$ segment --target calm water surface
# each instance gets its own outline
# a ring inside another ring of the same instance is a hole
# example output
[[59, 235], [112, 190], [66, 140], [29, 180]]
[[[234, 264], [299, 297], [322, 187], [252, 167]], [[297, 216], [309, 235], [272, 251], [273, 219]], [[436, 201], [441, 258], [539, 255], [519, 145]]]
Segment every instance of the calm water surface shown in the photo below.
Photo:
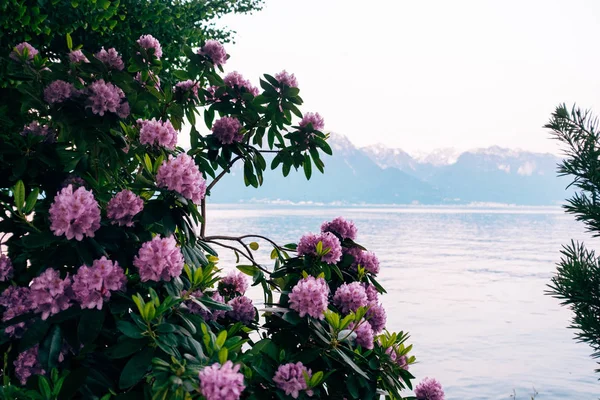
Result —
[[[435, 208], [429, 207], [367, 208], [213, 205], [208, 214], [208, 234], [240, 234], [254, 233], [268, 236], [281, 243], [296, 242], [305, 232], [318, 232], [321, 222], [341, 215], [354, 221], [359, 230], [358, 242], [377, 253], [381, 263], [380, 281], [389, 292], [382, 299], [387, 311], [389, 330], [410, 332], [415, 355], [420, 363], [410, 369], [418, 380], [426, 376], [436, 377], [443, 383], [448, 399], [510, 399], [514, 388], [518, 399], [529, 400], [534, 387], [539, 393], [536, 399], [599, 399], [600, 385], [593, 371], [598, 366], [589, 357], [590, 347], [572, 340], [573, 332], [567, 329], [571, 312], [559, 306], [558, 301], [543, 294], [559, 259], [561, 246], [573, 239], [583, 240], [591, 247], [598, 247], [581, 225], [557, 208]], [[222, 267], [233, 267], [234, 259], [221, 251]], [[251, 294], [257, 300], [262, 299], [259, 291]], [[268, 262], [266, 254], [261, 261]]]

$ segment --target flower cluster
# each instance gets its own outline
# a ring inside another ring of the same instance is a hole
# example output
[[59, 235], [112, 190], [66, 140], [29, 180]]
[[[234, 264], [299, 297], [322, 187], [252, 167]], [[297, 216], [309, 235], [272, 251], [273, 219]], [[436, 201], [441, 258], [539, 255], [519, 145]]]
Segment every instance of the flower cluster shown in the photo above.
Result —
[[42, 369], [40, 364], [38, 360], [38, 355], [39, 345], [34, 345], [36, 346], [30, 348], [19, 354], [17, 358], [13, 364], [15, 368], [15, 374], [20, 381], [22, 385], [25, 385], [30, 377], [34, 375], [44, 375], [45, 371]]
[[294, 398], [298, 398], [300, 391], [306, 391], [307, 395], [312, 396], [312, 391], [308, 390], [308, 384], [304, 375], [305, 372], [309, 378], [312, 377], [312, 372], [304, 366], [302, 362], [294, 363], [289, 363], [280, 365], [277, 370], [273, 378], [273, 380], [278, 388], [284, 391], [286, 395], [290, 395]]
[[10, 259], [6, 255], [2, 254], [0, 254], [0, 282], [6, 281], [12, 278], [14, 272], [12, 263]]
[[[195, 301], [190, 300], [186, 302], [186, 304], [188, 309], [191, 313], [199, 315], [206, 321], [215, 321], [222, 317], [227, 313], [223, 310], [215, 310], [209, 311], [194, 302]], [[214, 292], [210, 297], [214, 302], [224, 303], [224, 298], [218, 292]], [[203, 293], [199, 289], [189, 295], [197, 299], [202, 297]]]
[[298, 87], [298, 83], [296, 78], [294, 74], [290, 74], [286, 71], [284, 70], [274, 76], [276, 77], [275, 78], [280, 84], [285, 85], [289, 87], [297, 88]]
[[384, 307], [380, 304], [376, 302], [369, 302], [369, 309], [367, 312], [366, 316], [370, 325], [372, 329], [375, 334], [379, 333], [385, 328], [387, 320], [387, 316]]
[[124, 290], [127, 280], [123, 270], [116, 262], [112, 262], [104, 257], [102, 258], [93, 262], [92, 267], [84, 265], [79, 268], [76, 275], [73, 278], [72, 288], [75, 300], [80, 304], [81, 308], [97, 309], [101, 310], [104, 302], [110, 298], [112, 291]]
[[[317, 235], [313, 234], [305, 234], [300, 240], [297, 247], [298, 255], [307, 255], [318, 256], [324, 262], [330, 264], [334, 264], [340, 261], [342, 254], [341, 244], [338, 238], [333, 234], [329, 232], [325, 232]], [[317, 254], [317, 246], [320, 241], [321, 243], [324, 254]]]
[[191, 80], [187, 80], [185, 81], [181, 81], [176, 84], [174, 89], [179, 92], [183, 94], [189, 94], [190, 92], [193, 96], [193, 98], [197, 99], [198, 97], [198, 88], [199, 90], [198, 83], [197, 83]]
[[140, 142], [141, 144], [162, 146], [173, 151], [177, 143], [177, 133], [170, 121], [161, 121], [154, 118], [151, 120], [146, 120], [138, 119], [137, 124], [140, 131]]
[[139, 270], [140, 278], [142, 282], [150, 281], [169, 281], [173, 278], [180, 275], [184, 263], [183, 256], [173, 236], [163, 238], [156, 236], [150, 241], [144, 243], [140, 249], [137, 256], [134, 259], [133, 263]]
[[375, 275], [379, 274], [380, 268], [379, 261], [376, 255], [372, 252], [366, 251], [356, 247], [347, 250], [346, 253], [351, 255], [354, 259], [354, 263], [353, 261], [351, 268], [356, 271], [359, 265], [372, 274]]
[[323, 223], [321, 227], [321, 232], [330, 232], [335, 234], [342, 239], [348, 239], [355, 240], [357, 233], [357, 229], [352, 221], [347, 221], [342, 217], [337, 217], [331, 221]]
[[323, 319], [328, 306], [328, 301], [329, 287], [323, 278], [314, 278], [312, 275], [302, 279], [293, 287], [292, 291], [289, 295], [289, 307], [298, 312], [301, 317], [308, 315], [314, 318]]
[[367, 297], [369, 303], [374, 302], [378, 302], [379, 300], [379, 293], [374, 285], [365, 282], [364, 286]]
[[210, 366], [205, 367], [199, 372], [200, 386], [200, 393], [208, 400], [236, 400], [240, 398], [242, 393], [245, 388], [243, 375], [239, 372], [240, 364], [234, 365], [230, 360], [222, 365], [216, 363]]
[[242, 126], [238, 119], [230, 117], [223, 117], [216, 121], [213, 125], [212, 130], [213, 134], [218, 141], [223, 144], [231, 144], [235, 142], [241, 142], [244, 136], [240, 131]]
[[[7, 321], [31, 311], [33, 304], [30, 297], [30, 289], [26, 287], [20, 287], [10, 286], [4, 290], [0, 296], [0, 305], [6, 308], [2, 316], [2, 321]], [[5, 333], [10, 337], [20, 338], [23, 334], [27, 323], [21, 322], [12, 325], [5, 328]]]
[[224, 48], [221, 43], [215, 40], [208, 40], [200, 49], [197, 54], [203, 55], [209, 58], [212, 63], [217, 66], [224, 65], [227, 59], [227, 54]]
[[133, 227], [133, 217], [143, 210], [144, 203], [143, 199], [129, 190], [123, 190], [117, 194], [107, 203], [107, 216], [111, 221], [112, 224], [116, 224], [122, 226]]
[[257, 96], [259, 92], [258, 88], [255, 87], [239, 73], [237, 71], [233, 71], [225, 76], [223, 80], [226, 85], [232, 88], [240, 90], [243, 89], [255, 96]]
[[33, 47], [33, 46], [26, 42], [22, 42], [14, 47], [13, 51], [10, 54], [10, 58], [18, 62], [24, 55], [26, 51], [27, 54], [27, 60], [29, 61], [33, 60], [36, 55], [39, 54], [38, 50]]
[[430, 378], [424, 378], [416, 387], [414, 391], [416, 396], [417, 400], [444, 400], [445, 396], [441, 384], [437, 380]]
[[180, 194], [185, 198], [197, 204], [204, 198], [206, 190], [206, 183], [193, 159], [189, 155], [182, 153], [175, 158], [171, 156], [160, 166], [157, 172], [156, 180], [159, 186], [172, 190]]
[[243, 295], [248, 288], [248, 283], [247, 279], [245, 275], [239, 272], [232, 271], [220, 280], [218, 284], [218, 288], [220, 293], [225, 296]]
[[[356, 344], [366, 349], [374, 349], [374, 334], [371, 325], [366, 321], [362, 321], [358, 326], [354, 332], [356, 333], [356, 338], [355, 340]], [[354, 329], [355, 325], [353, 322], [349, 326], [350, 329]]]
[[53, 130], [47, 125], [41, 125], [38, 121], [34, 121], [27, 125], [26, 125], [21, 133], [22, 136], [28, 136], [28, 135], [44, 137], [47, 142], [53, 142], [55, 139]]
[[241, 322], [247, 326], [253, 322], [256, 315], [256, 311], [252, 303], [251, 299], [245, 296], [238, 296], [229, 301], [228, 303], [232, 308], [232, 310], [227, 312], [227, 316], [233, 320]]
[[106, 65], [110, 69], [114, 69], [120, 71], [124, 69], [124, 65], [123, 61], [121, 57], [118, 53], [115, 48], [111, 48], [107, 51], [102, 47], [100, 51], [95, 54], [95, 57]]
[[116, 114], [122, 118], [126, 118], [130, 113], [129, 105], [125, 100], [125, 94], [120, 88], [111, 83], [107, 83], [102, 79], [99, 80], [94, 82], [88, 87], [89, 95], [87, 103], [87, 107], [91, 109], [93, 113], [102, 116], [107, 112], [111, 112]]
[[61, 103], [70, 98], [75, 92], [75, 87], [70, 83], [66, 82], [62, 80], [55, 80], [47, 86], [44, 90], [44, 100], [50, 104]]
[[363, 286], [360, 282], [353, 282], [349, 284], [345, 283], [340, 286], [336, 291], [333, 298], [333, 302], [343, 314], [347, 314], [351, 312], [355, 312], [359, 309], [357, 308], [366, 306], [368, 303], [366, 292]]
[[81, 50], [74, 50], [69, 53], [69, 58], [70, 62], [77, 64], [82, 62], [85, 63], [89, 63], [89, 61], [86, 56], [85, 56]]
[[43, 315], [41, 317], [44, 321], [49, 317], [69, 308], [71, 305], [70, 292], [71, 294], [71, 281], [69, 277], [62, 279], [58, 271], [53, 269], [47, 269], [37, 277], [33, 279], [30, 288], [30, 296], [32, 303], [32, 310]]
[[138, 45], [142, 48], [146, 50], [154, 49], [154, 56], [159, 60], [162, 56], [162, 48], [158, 40], [151, 35], [142, 35], [137, 41]]
[[70, 184], [56, 195], [52, 204], [49, 210], [51, 224], [50, 228], [56, 236], [65, 235], [67, 239], [74, 239], [81, 241], [84, 236], [93, 237], [96, 230], [100, 229], [100, 208], [92, 193], [83, 187], [80, 187], [74, 191], [73, 186]]
[[322, 131], [324, 128], [324, 120], [322, 116], [318, 113], [309, 112], [304, 115], [299, 124], [300, 127], [307, 128], [311, 125], [313, 130]]

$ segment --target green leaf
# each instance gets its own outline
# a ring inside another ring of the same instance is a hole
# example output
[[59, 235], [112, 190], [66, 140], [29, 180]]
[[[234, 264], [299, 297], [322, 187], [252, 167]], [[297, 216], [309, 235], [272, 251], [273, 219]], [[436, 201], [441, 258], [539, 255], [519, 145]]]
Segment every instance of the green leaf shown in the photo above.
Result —
[[133, 356], [127, 363], [123, 369], [119, 381], [119, 387], [122, 389], [129, 388], [138, 382], [143, 378], [151, 364], [154, 353], [154, 348], [150, 347], [146, 347], [139, 353]]
[[39, 188], [35, 187], [30, 193], [27, 197], [27, 199], [25, 205], [25, 211], [24, 209], [25, 214], [29, 214], [33, 209], [36, 203], [40, 192]]
[[123, 337], [117, 344], [106, 349], [105, 353], [109, 358], [114, 359], [124, 358], [138, 352], [148, 344], [147, 340], [134, 339], [127, 337]]
[[369, 379], [369, 378], [363, 370], [347, 355], [341, 350], [335, 347], [334, 351], [341, 356], [341, 357], [345, 363], [349, 366], [356, 372], [363, 377], [367, 379]]
[[249, 247], [254, 251], [258, 250], [259, 248], [259, 244], [256, 242], [251, 242], [250, 244], [249, 242]]
[[66, 36], [66, 40], [68, 49], [71, 50], [72, 50], [73, 46], [72, 38], [69, 32], [68, 34], [67, 32]]
[[216, 346], [217, 348], [221, 348], [224, 344], [227, 338], [227, 331], [221, 331], [218, 336], [216, 342]]
[[24, 334], [19, 343], [19, 352], [22, 352], [40, 343], [48, 331], [50, 327], [50, 322], [39, 319], [27, 328]]
[[312, 376], [310, 380], [309, 387], [314, 387], [318, 385], [321, 381], [324, 375], [322, 371], [318, 371]]
[[259, 270], [256, 266], [252, 265], [238, 265], [235, 267], [245, 274], [251, 276], [255, 276], [253, 275], [259, 271]]
[[97, 338], [101, 331], [105, 316], [105, 312], [101, 310], [90, 309], [92, 310], [84, 310], [78, 326], [78, 336], [81, 343], [85, 345], [93, 342]]
[[13, 193], [15, 202], [15, 205], [19, 211], [22, 210], [25, 203], [25, 188], [24, 184], [22, 180], [19, 180], [15, 185], [13, 189]]
[[85, 383], [89, 370], [85, 367], [80, 366], [70, 371], [65, 379], [61, 388], [58, 398], [60, 400], [67, 400], [72, 399], [79, 390], [80, 387]]
[[219, 361], [221, 364], [225, 364], [227, 362], [228, 354], [228, 350], [227, 348], [223, 348], [219, 351], [218, 355]]
[[304, 162], [303, 164], [305, 176], [306, 176], [307, 180], [310, 180], [312, 173], [312, 165], [310, 157], [308, 154], [305, 154]]
[[[117, 324], [117, 329], [127, 336], [134, 339], [141, 339], [145, 337], [142, 335], [142, 331], [135, 325], [129, 322], [125, 321], [118, 321]], [[147, 303], [150, 304], [152, 303]]]
[[49, 334], [40, 345], [38, 353], [38, 358], [42, 368], [48, 371], [57, 366], [58, 364], [58, 360], [62, 346], [63, 336], [59, 325], [54, 325]]

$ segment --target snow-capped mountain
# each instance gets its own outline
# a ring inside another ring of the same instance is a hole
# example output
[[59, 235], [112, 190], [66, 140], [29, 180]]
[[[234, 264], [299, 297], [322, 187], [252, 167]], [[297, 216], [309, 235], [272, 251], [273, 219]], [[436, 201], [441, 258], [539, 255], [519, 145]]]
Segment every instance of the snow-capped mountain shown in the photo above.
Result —
[[280, 171], [266, 171], [263, 186], [258, 189], [244, 187], [240, 184], [243, 179], [239, 169], [228, 175], [214, 190], [211, 197], [218, 202], [259, 201], [298, 201], [387, 204], [464, 204], [476, 202], [486, 202], [531, 205], [545, 205], [561, 203], [570, 195], [564, 190], [569, 182], [565, 177], [557, 178], [556, 167], [561, 159], [553, 155], [501, 148], [496, 146], [461, 153], [451, 149], [441, 149], [417, 158], [400, 149], [391, 149], [381, 145], [370, 146], [360, 149], [353, 145], [347, 137], [333, 133], [328, 141], [333, 151], [333, 157], [324, 156], [325, 174], [314, 172], [311, 181], [306, 181], [302, 171], [292, 172], [287, 178], [283, 178]]
[[454, 164], [458, 159], [461, 153], [461, 152], [456, 149], [452, 148], [439, 148], [427, 153], [421, 152], [415, 153], [414, 157], [419, 163], [424, 164], [430, 164], [434, 166], [441, 166]]

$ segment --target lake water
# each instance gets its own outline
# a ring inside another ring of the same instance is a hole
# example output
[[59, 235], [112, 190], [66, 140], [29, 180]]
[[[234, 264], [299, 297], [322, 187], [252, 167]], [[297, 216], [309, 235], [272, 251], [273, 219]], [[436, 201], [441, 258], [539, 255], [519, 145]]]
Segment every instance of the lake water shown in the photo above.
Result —
[[[510, 399], [515, 389], [517, 399], [529, 400], [534, 388], [539, 393], [535, 400], [556, 399], [599, 399], [600, 385], [594, 372], [597, 365], [589, 356], [591, 350], [587, 345], [573, 341], [573, 332], [567, 328], [572, 313], [559, 305], [558, 300], [543, 294], [559, 259], [561, 246], [573, 239], [584, 240], [592, 248], [594, 243], [581, 225], [557, 208], [487, 208], [425, 207], [377, 208], [363, 207], [343, 208], [329, 207], [212, 205], [208, 214], [208, 234], [239, 235], [249, 233], [265, 235], [282, 244], [297, 241], [305, 232], [318, 232], [321, 222], [341, 215], [354, 221], [359, 230], [358, 242], [378, 254], [381, 264], [380, 281], [389, 292], [382, 299], [387, 311], [389, 331], [409, 331], [419, 363], [410, 369], [418, 381], [426, 376], [436, 377], [443, 383], [448, 399]], [[233, 267], [234, 258], [221, 250], [221, 267]], [[250, 295], [257, 300], [262, 298], [258, 291]], [[267, 263], [268, 257], [260, 259]]]

